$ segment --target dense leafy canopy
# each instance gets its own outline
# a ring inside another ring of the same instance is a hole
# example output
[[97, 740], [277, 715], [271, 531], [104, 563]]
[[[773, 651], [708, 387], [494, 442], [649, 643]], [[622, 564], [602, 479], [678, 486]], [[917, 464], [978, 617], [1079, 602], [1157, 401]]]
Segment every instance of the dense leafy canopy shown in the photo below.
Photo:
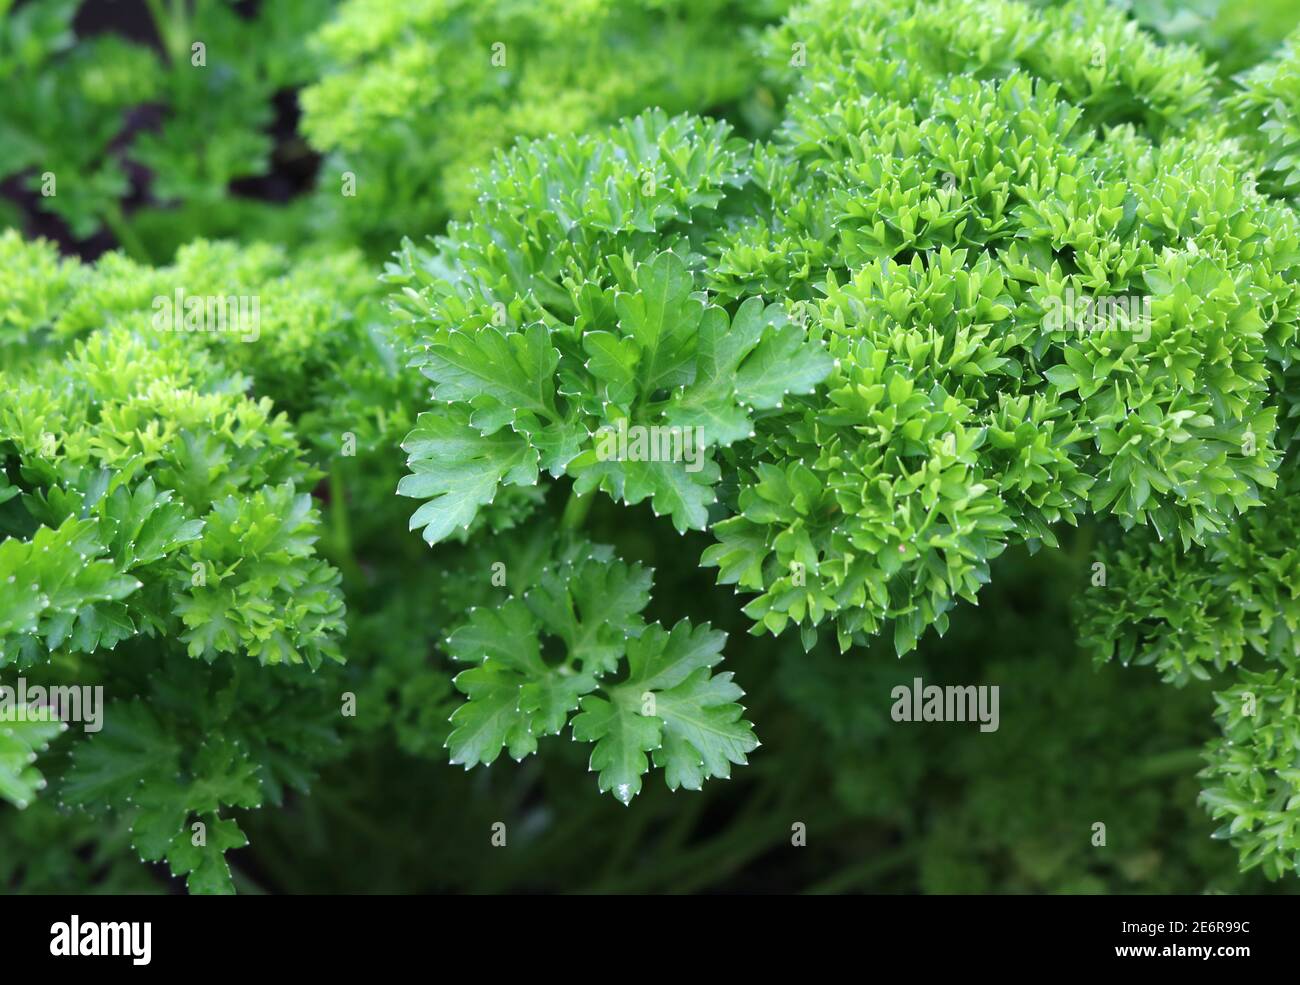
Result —
[[[60, 191], [37, 202], [80, 240], [106, 225], [127, 250], [84, 265], [13, 231], [0, 234], [0, 671], [45, 686], [105, 687], [102, 734], [15, 707], [0, 717], [0, 799], [0, 836], [81, 847], [74, 862], [33, 849], [24, 868], [0, 855], [0, 880], [39, 890], [92, 878], [135, 889], [140, 876], [114, 860], [133, 851], [203, 892], [231, 891], [250, 832], [286, 856], [327, 828], [401, 841], [437, 805], [450, 825], [488, 823], [452, 784], [480, 782], [511, 809], [637, 800], [635, 825], [663, 826], [673, 863], [626, 877], [636, 887], [693, 887], [790, 837], [787, 816], [866, 825], [878, 845], [907, 830], [919, 853], [848, 868], [844, 886], [911, 864], [917, 885], [936, 891], [1234, 887], [1247, 878], [1200, 844], [1207, 832], [1144, 781], [1177, 775], [1184, 808], [1198, 797], [1248, 872], [1274, 879], [1300, 870], [1300, 561], [1295, 500], [1300, 246], [1296, 39], [1232, 81], [1201, 47], [1231, 12], [1206, 2], [1195, 17], [1095, 0], [812, 0], [788, 12], [782, 3], [295, 2], [250, 12], [211, 2], [159, 25], [160, 51], [106, 34], [72, 44], [77, 4], [0, 5], [0, 79], [31, 86], [34, 99], [0, 109], [0, 171], [36, 194], [48, 169]], [[1015, 681], [1022, 697], [1003, 734], [976, 742], [915, 730], [899, 755], [883, 695], [915, 674]], [[316, 189], [285, 207], [241, 201], [232, 184], [271, 172], [276, 94], [300, 85], [304, 135], [325, 156]], [[733, 774], [751, 791], [729, 832], [695, 850], [681, 845], [705, 808], [663, 799], [689, 789], [706, 806]], [[542, 809], [528, 815], [533, 845], [587, 879], [574, 845], [601, 804], [564, 826]], [[182, 298], [256, 298], [257, 320], [236, 333], [186, 321]], [[376, 887], [423, 865], [476, 885], [456, 851], [430, 846], [371, 874]], [[1098, 860], [1084, 834], [1099, 819], [1116, 831], [1116, 852]], [[619, 887], [635, 826], [592, 886]], [[429, 770], [413, 785], [410, 762], [435, 758], [466, 768], [474, 782]], [[135, 168], [150, 174], [150, 205], [123, 212]], [[260, 812], [324, 773], [329, 781], [285, 812]], [[55, 112], [82, 122], [78, 141], [50, 129]], [[190, 64], [190, 38], [205, 40], [214, 72]], [[125, 119], [159, 102], [163, 120], [138, 129]], [[1090, 701], [1114, 711], [1086, 722], [1069, 712]], [[1151, 665], [1161, 682], [1102, 664]], [[1064, 827], [1037, 829], [1029, 800]], [[481, 776], [504, 753], [524, 765]], [[959, 808], [933, 790], [963, 789]]]

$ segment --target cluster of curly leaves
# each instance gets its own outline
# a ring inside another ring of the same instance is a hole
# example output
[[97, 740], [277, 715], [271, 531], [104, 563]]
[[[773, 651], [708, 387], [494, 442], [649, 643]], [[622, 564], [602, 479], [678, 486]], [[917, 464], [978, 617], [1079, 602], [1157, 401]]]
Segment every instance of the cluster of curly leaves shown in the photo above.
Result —
[[[479, 317], [466, 310], [415, 358], [443, 405], [420, 416], [405, 443], [412, 471], [398, 491], [426, 501], [410, 522], [433, 544], [451, 535], [466, 536], [480, 509], [516, 486], [525, 492], [538, 484], [541, 472], [572, 477], [577, 501], [600, 489], [629, 504], [647, 501], [681, 530], [705, 526], [720, 474], [712, 447], [702, 468], [693, 471], [686, 462], [600, 460], [592, 437], [601, 427], [701, 427], [719, 449], [748, 438], [762, 413], [778, 412], [790, 392], [805, 392], [830, 369], [830, 358], [776, 307], [755, 298], [732, 314], [698, 296], [689, 269], [672, 251], [653, 251], [641, 262], [629, 254], [608, 284], [588, 283], [574, 291], [575, 326], [535, 321], [518, 331], [510, 328], [511, 313], [487, 304]], [[627, 675], [609, 700], [584, 698], [573, 726], [575, 737], [597, 741], [592, 765], [601, 771], [601, 786], [629, 801], [648, 766], [641, 749], [654, 749], [670, 786], [697, 786], [704, 775], [721, 775], [756, 744], [751, 732], [710, 726], [687, 732], [676, 702], [691, 701], [728, 707], [739, 693], [728, 681], [702, 673], [718, 659], [718, 634], [695, 637], [680, 623], [670, 635], [610, 615], [609, 573], [587, 576], [570, 570], [571, 590], [584, 596], [552, 611], [587, 610], [586, 619], [605, 623], [630, 639]], [[558, 731], [599, 674], [616, 670], [622, 652], [601, 653], [595, 665], [578, 650], [569, 652], [583, 673], [567, 677], [549, 714], [537, 719], [527, 699], [490, 719], [491, 746], [463, 723], [450, 737], [453, 760], [469, 765], [494, 758], [504, 743], [517, 755], [532, 751], [533, 735]], [[626, 141], [663, 147], [662, 176], [642, 175], [642, 183], [708, 175], [710, 155], [728, 167], [735, 156], [720, 125], [677, 121], [657, 113], [627, 124]], [[481, 649], [494, 633], [510, 641], [502, 652], [522, 653], [512, 635], [536, 636], [536, 625], [500, 623], [504, 612], [528, 613], [526, 602], [514, 602], [470, 622], [481, 630], [470, 638]], [[458, 716], [482, 726], [488, 717], [476, 672], [466, 671], [456, 681], [472, 698]], [[611, 210], [627, 207], [649, 216], [678, 207], [667, 192], [662, 202], [607, 202]], [[622, 169], [613, 150], [572, 160], [574, 167]], [[448, 645], [453, 657], [472, 659], [457, 630]], [[461, 304], [452, 281], [437, 281], [447, 304]], [[698, 671], [687, 678], [665, 673], [664, 664]], [[641, 693], [655, 696], [657, 712], [641, 710]], [[528, 221], [551, 222], [555, 212], [533, 211]], [[689, 640], [700, 657], [675, 653]], [[592, 208], [575, 206], [574, 212], [598, 220]], [[615, 725], [623, 736], [616, 747], [608, 733]], [[565, 264], [563, 253], [552, 252], [548, 262]], [[648, 600], [647, 592], [629, 612], [633, 616]], [[547, 631], [571, 639], [550, 622]], [[494, 197], [492, 208], [513, 206]], [[715, 197], [701, 186], [702, 201]]]
[[[577, 501], [596, 490], [669, 516], [678, 529], [708, 529], [716, 541], [701, 561], [752, 598], [746, 608], [757, 634], [797, 627], [807, 647], [827, 628], [845, 650], [890, 627], [901, 655], [932, 625], [941, 634], [958, 599], [975, 602], [992, 560], [1013, 544], [1056, 546], [1055, 527], [1107, 517], [1128, 543], [1145, 534], [1180, 557], [1242, 533], [1286, 472], [1285, 373], [1294, 355], [1300, 227], [1295, 212], [1245, 179], [1256, 161], [1215, 113], [1213, 76], [1193, 48], [1160, 45], [1101, 1], [1041, 11], [1010, 0], [856, 3], [828, 0], [798, 9], [768, 41], [791, 97], [773, 141], [750, 146], [714, 122], [650, 112], [600, 134], [528, 142], [497, 158], [471, 215], [426, 249], [407, 244], [388, 277], [421, 345], [415, 362], [432, 383], [432, 402], [405, 445], [411, 471], [400, 491], [424, 501], [410, 522], [432, 542], [470, 535], [480, 510], [547, 474], [570, 477]], [[597, 453], [597, 430], [618, 424], [702, 426], [708, 439], [708, 467], [690, 473], [682, 462], [608, 462]], [[1149, 298], [1149, 323], [1083, 333], [1051, 323], [1048, 312], [1070, 295]], [[1241, 821], [1231, 830], [1253, 862], [1279, 848], [1271, 875], [1294, 863], [1294, 803], [1281, 796], [1264, 831]], [[1282, 761], [1295, 722], [1278, 696], [1284, 726], [1258, 739]], [[1255, 758], [1265, 786], [1286, 787], [1293, 772]], [[718, 357], [715, 329], [728, 327], [732, 351]]]
[[[651, 4], [601, 0], [510, 0], [393, 4], [383, 0], [346, 0], [310, 42], [322, 62], [321, 77], [302, 92], [304, 134], [327, 155], [317, 206], [354, 237], [386, 256], [401, 236], [420, 237], [442, 229], [448, 217], [464, 216], [478, 197], [477, 171], [517, 139], [585, 132], [651, 106], [679, 111], [715, 111], [726, 106], [755, 119], [763, 112], [756, 87], [762, 63], [753, 56], [753, 35], [785, 12], [789, 0], [657, 0]], [[339, 198], [337, 183], [346, 172], [357, 176], [357, 200]]]
[[[1300, 628], [1300, 555], [1296, 551], [1298, 471], [1296, 465], [1297, 378], [1293, 337], [1294, 308], [1285, 296], [1266, 290], [1264, 316], [1274, 330], [1268, 346], [1268, 383], [1273, 392], [1277, 423], [1273, 441], [1281, 455], [1277, 485], [1262, 494], [1263, 503], [1226, 528], [1188, 546], [1172, 544], [1145, 530], [1102, 545], [1107, 584], [1082, 593], [1077, 605], [1081, 635], [1097, 660], [1154, 665], [1164, 680], [1180, 686], [1193, 679], [1227, 684], [1215, 694], [1215, 720], [1222, 734], [1207, 743], [1201, 802], [1222, 825], [1215, 834], [1234, 843], [1243, 869], [1259, 868], [1270, 878], [1297, 871], [1300, 861]], [[1294, 207], [1298, 179], [1294, 156], [1300, 140], [1294, 117], [1300, 105], [1294, 34], [1272, 59], [1238, 78], [1239, 89], [1226, 102], [1228, 130], [1249, 152], [1240, 186], [1246, 194], [1265, 193]], [[1293, 261], [1277, 266], [1270, 282], [1277, 289], [1293, 278]], [[1295, 245], [1286, 238], [1277, 257], [1295, 257]]]
[[58, 804], [122, 819], [141, 858], [165, 861], [197, 891], [221, 891], [232, 885], [224, 852], [245, 842], [229, 811], [281, 800], [285, 786], [304, 788], [317, 765], [332, 753], [339, 708], [324, 676], [303, 671], [339, 661], [344, 612], [339, 573], [316, 553], [320, 517], [309, 493], [321, 474], [308, 463], [287, 419], [267, 395], [252, 395], [240, 367], [252, 347], [217, 337], [159, 330], [151, 299], [180, 288], [196, 296], [216, 293], [219, 286], [261, 296], [272, 346], [329, 346], [324, 327], [346, 325], [340, 261], [290, 266], [279, 251], [193, 244], [173, 268], [139, 267], [115, 257], [93, 269], [58, 259], [46, 243], [27, 244], [11, 233], [0, 237], [6, 287], [0, 330], [0, 531], [0, 668], [37, 686], [105, 687], [102, 734], [84, 735], [76, 722], [48, 770], [37, 757], [60, 724], [31, 709], [12, 708], [0, 734], [0, 795], [23, 807], [49, 778]]
[[[157, 268], [111, 253], [93, 268], [59, 261], [50, 247], [6, 234], [0, 361], [6, 387], [0, 422], [0, 667], [38, 684], [111, 682], [103, 735], [73, 734], [48, 751], [57, 724], [26, 708], [0, 731], [0, 794], [25, 807], [48, 781], [64, 828], [84, 809], [148, 860], [164, 860], [198, 892], [232, 888], [224, 852], [244, 842], [231, 812], [279, 799], [286, 784], [302, 788], [331, 749], [344, 617], [339, 574], [318, 552], [318, 540], [357, 585], [376, 576], [357, 568], [347, 541], [392, 529], [391, 449], [412, 427], [413, 377], [399, 373], [403, 344], [377, 316], [372, 275], [352, 252], [307, 252], [292, 264], [281, 248], [191, 242]], [[0, 169], [82, 239], [105, 227], [134, 257], [170, 257], [178, 244], [208, 232], [297, 240], [303, 212], [239, 199], [233, 184], [269, 174], [276, 98], [329, 72], [319, 91], [304, 95], [309, 131], [322, 121], [324, 147], [358, 155], [365, 213], [359, 233], [333, 211], [338, 189], [324, 187], [305, 210], [324, 240], [362, 239], [376, 217], [409, 225], [424, 208], [433, 228], [465, 200], [470, 167], [545, 118], [544, 131], [572, 131], [657, 101], [686, 109], [728, 105], [751, 91], [758, 66], [748, 55], [746, 32], [730, 32], [722, 58], [716, 24], [771, 22], [780, 3], [700, 4], [658, 9], [596, 3], [539, 9], [505, 3], [386, 8], [378, 19], [365, 4], [344, 5], [318, 39], [302, 44], [335, 5], [314, 0], [242, 10], [224, 1], [149, 6], [158, 43], [87, 34], [77, 1], [39, 0], [12, 10], [0, 3], [0, 78], [31, 96], [0, 111]], [[626, 620], [628, 659], [643, 671], [642, 690], [663, 708], [657, 732], [637, 718], [639, 751], [672, 763], [671, 783], [697, 787], [704, 772], [721, 775], [755, 745], [728, 674], [714, 675], [721, 633], [646, 625], [634, 607]], [[638, 751], [624, 742], [626, 694], [606, 679], [625, 651], [611, 643], [601, 662], [577, 648], [578, 682], [558, 693], [579, 695], [610, 786], [630, 797]], [[191, 297], [257, 296], [262, 320], [255, 346], [201, 333], [168, 334], [152, 316], [177, 290]], [[395, 116], [365, 101], [378, 90], [341, 77], [350, 67], [373, 79], [391, 54], [397, 69], [442, 66], [416, 78], [440, 120], [436, 140], [408, 140], [414, 103]], [[488, 513], [499, 531], [541, 502], [536, 488]], [[325, 528], [311, 496], [325, 473], [310, 462], [328, 466], [331, 527]], [[376, 676], [409, 668], [428, 651], [417, 646], [396, 660], [384, 653]], [[489, 64], [487, 43], [506, 40], [504, 65]], [[337, 128], [349, 120], [368, 133], [360, 146]], [[403, 744], [423, 745], [411, 733], [418, 722], [396, 722]], [[385, 188], [419, 163], [415, 187]], [[646, 60], [637, 48], [652, 37], [665, 57]], [[105, 671], [111, 653], [126, 653], [130, 669]], [[426, 84], [439, 76], [461, 80], [455, 91]], [[248, 656], [263, 666], [259, 674], [240, 669]], [[343, 497], [357, 521], [349, 536]], [[780, 334], [758, 317], [755, 331]]]
[[34, 0], [11, 9], [8, 0], [0, 4], [0, 84], [15, 96], [0, 107], [0, 179], [13, 178], [29, 195], [33, 208], [58, 216], [74, 239], [84, 240], [104, 229], [135, 256], [162, 261], [195, 236], [272, 236], [290, 221], [285, 208], [234, 193], [234, 182], [256, 182], [272, 172], [277, 96], [319, 76], [319, 66], [305, 40], [331, 13], [335, 0], [278, 0], [251, 13], [226, 0], [149, 4], [153, 38], [87, 32], [81, 0]]
[[[1106, 589], [1084, 594], [1083, 632], [1099, 653], [1155, 663], [1173, 681], [1227, 668], [1257, 650], [1271, 661], [1217, 698], [1225, 739], [1212, 745], [1208, 803], [1249, 864], [1275, 875], [1296, 867], [1295, 563], [1287, 522], [1300, 221], [1278, 194], [1289, 162], [1284, 135], [1262, 150], [1215, 108], [1212, 75], [1194, 50], [1158, 44], [1100, 0], [1079, 0], [1044, 12], [1011, 0], [816, 0], [768, 37], [773, 82], [788, 98], [774, 138], [754, 145], [707, 119], [650, 111], [604, 131], [521, 142], [479, 179], [470, 214], [427, 249], [407, 243], [387, 273], [401, 325], [372, 321], [363, 266], [353, 254], [288, 263], [281, 250], [195, 243], [157, 271], [111, 256], [94, 269], [58, 261], [48, 247], [1, 238], [5, 291], [0, 317], [0, 585], [0, 665], [47, 683], [113, 681], [105, 733], [75, 743], [65, 763], [38, 758], [58, 726], [49, 720], [0, 722], [0, 796], [25, 804], [49, 777], [59, 805], [111, 815], [143, 858], [164, 859], [198, 891], [231, 887], [223, 852], [244, 840], [230, 812], [280, 799], [330, 755], [339, 692], [329, 675], [344, 623], [338, 573], [318, 555], [314, 458], [335, 466], [348, 437], [372, 456], [405, 430], [409, 472], [399, 491], [422, 502], [411, 522], [431, 542], [483, 542], [541, 512], [547, 475], [571, 490], [562, 519], [511, 572], [506, 601], [452, 615], [442, 650], [464, 664], [447, 746], [465, 767], [528, 754], [564, 728], [591, 747], [600, 787], [627, 804], [654, 763], [672, 790], [728, 775], [757, 745], [712, 627], [648, 622], [650, 574], [575, 532], [598, 493], [714, 537], [701, 562], [745, 595], [755, 634], [797, 631], [807, 648], [825, 631], [845, 650], [890, 629], [900, 654], [990, 580], [990, 563], [1010, 546], [1056, 546], [1058, 525], [1095, 515], [1123, 534]], [[151, 301], [183, 284], [190, 294], [257, 294], [265, 314], [259, 345], [156, 330]], [[1046, 314], [1066, 294], [1150, 297], [1151, 324], [1083, 335], [1051, 327]], [[617, 428], [702, 429], [705, 462], [608, 460], [597, 436]], [[357, 60], [404, 50], [417, 67], [435, 43], [357, 3]], [[1247, 108], [1280, 120], [1286, 68], [1261, 69]], [[410, 422], [416, 374], [394, 374], [409, 340], [433, 404]], [[614, 97], [539, 132], [570, 131], [630, 108]], [[381, 517], [379, 483], [360, 484], [360, 503]], [[576, 11], [596, 25], [613, 16], [595, 2]]]

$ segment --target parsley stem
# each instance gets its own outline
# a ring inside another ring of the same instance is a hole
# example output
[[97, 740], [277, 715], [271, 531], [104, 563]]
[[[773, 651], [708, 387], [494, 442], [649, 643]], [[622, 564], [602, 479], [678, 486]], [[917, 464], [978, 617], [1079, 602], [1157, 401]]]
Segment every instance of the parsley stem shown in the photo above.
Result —
[[593, 493], [578, 494], [576, 490], [572, 491], [564, 509], [561, 520], [561, 528], [568, 531], [578, 530], [585, 521], [593, 500]]
[[106, 209], [102, 217], [104, 224], [114, 236], [120, 248], [132, 259], [146, 263], [151, 262], [151, 258], [143, 244], [134, 233], [119, 204], [114, 200]]
[[1124, 780], [1137, 782], [1146, 781], [1173, 775], [1193, 774], [1205, 765], [1204, 749], [1198, 746], [1171, 751], [1147, 757], [1127, 768]]
[[188, 19], [183, 3], [172, 0], [168, 8], [164, 8], [162, 0], [146, 0], [146, 5], [150, 13], [170, 66], [174, 68], [183, 63], [187, 44]]
[[365, 580], [364, 575], [354, 556], [343, 481], [336, 468], [329, 475], [329, 512], [331, 536], [329, 540], [329, 555], [346, 579], [357, 584], [364, 584]]

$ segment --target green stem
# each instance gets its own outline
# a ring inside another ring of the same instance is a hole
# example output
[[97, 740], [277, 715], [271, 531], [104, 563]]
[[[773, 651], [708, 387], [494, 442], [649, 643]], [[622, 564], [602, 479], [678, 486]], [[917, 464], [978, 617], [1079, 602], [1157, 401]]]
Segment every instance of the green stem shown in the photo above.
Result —
[[103, 218], [105, 226], [110, 230], [120, 246], [130, 258], [147, 263], [151, 259], [141, 240], [135, 235], [117, 202], [113, 202], [106, 208]]
[[1096, 530], [1093, 524], [1084, 522], [1079, 525], [1074, 534], [1075, 541], [1070, 552], [1078, 567], [1090, 572], [1092, 563], [1095, 559], [1094, 553], [1096, 549]]
[[413, 866], [427, 858], [427, 854], [420, 850], [418, 845], [405, 843], [400, 839], [395, 840], [368, 815], [355, 808], [341, 797], [336, 797], [326, 793], [322, 784], [311, 796], [320, 800], [324, 808], [346, 823], [373, 844], [389, 845], [395, 855], [408, 859]]
[[584, 522], [590, 510], [594, 497], [593, 493], [578, 494], [576, 490], [571, 493], [564, 509], [561, 521], [561, 529], [568, 531], [574, 531], [580, 528]]
[[162, 0], [146, 0], [146, 4], [161, 42], [166, 58], [173, 69], [181, 62], [181, 49], [177, 46], [183, 46], [183, 37], [179, 30], [181, 25], [178, 16], [177, 4], [173, 2], [169, 10], [164, 7]]
[[268, 895], [267, 890], [245, 873], [232, 864], [229, 866], [233, 883], [238, 895]]
[[923, 522], [914, 535], [913, 539], [917, 540], [926, 532], [937, 515], [938, 510], [941, 500], [937, 499], [929, 510]]
[[918, 849], [914, 844], [888, 854], [872, 856], [851, 867], [843, 869], [832, 876], [808, 888], [805, 892], [810, 895], [825, 895], [841, 893], [870, 886], [881, 876], [890, 873], [911, 863], [917, 857]]
[[331, 524], [336, 549], [351, 557], [351, 549], [350, 526], [345, 506], [345, 495], [342, 482], [337, 469], [330, 472], [329, 483], [331, 515]]
[[336, 467], [330, 474], [329, 479], [330, 505], [330, 528], [331, 532], [329, 550], [331, 558], [349, 581], [358, 584], [364, 583], [364, 575], [354, 555], [353, 550], [343, 481]]
[[1127, 780], [1141, 782], [1172, 775], [1196, 773], [1206, 763], [1201, 749], [1197, 747], [1176, 750], [1148, 757], [1139, 762], [1135, 768], [1128, 771]]

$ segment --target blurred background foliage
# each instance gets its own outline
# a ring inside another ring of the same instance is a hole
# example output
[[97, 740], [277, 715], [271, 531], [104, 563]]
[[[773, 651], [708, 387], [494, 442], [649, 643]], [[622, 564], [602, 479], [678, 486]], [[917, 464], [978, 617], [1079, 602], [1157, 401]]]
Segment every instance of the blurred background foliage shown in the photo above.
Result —
[[[472, 173], [517, 138], [579, 131], [652, 105], [719, 115], [750, 137], [769, 131], [781, 93], [751, 52], [756, 37], [791, 5], [780, 0], [410, 0], [194, 0], [0, 0], [0, 222], [85, 260], [120, 249], [132, 265], [214, 263], [207, 254], [176, 252], [197, 237], [273, 243], [341, 291], [361, 336], [289, 335], [275, 357], [258, 378], [332, 477], [316, 491], [328, 519], [323, 552], [342, 568], [348, 605], [347, 665], [321, 667], [326, 689], [356, 692], [359, 712], [308, 796], [289, 791], [282, 807], [240, 817], [252, 845], [231, 857], [240, 892], [787, 891], [1150, 893], [1295, 891], [1295, 883], [1238, 873], [1235, 853], [1210, 838], [1217, 825], [1196, 804], [1203, 745], [1214, 730], [1210, 686], [1167, 687], [1148, 668], [1094, 664], [1082, 648], [1069, 609], [1088, 584], [1096, 529], [1087, 522], [1055, 552], [1011, 551], [997, 560], [979, 606], [957, 608], [949, 632], [900, 661], [888, 642], [842, 657], [824, 642], [805, 654], [795, 638], [750, 638], [733, 594], [695, 564], [708, 538], [666, 536], [647, 508], [596, 503], [589, 535], [657, 571], [651, 619], [710, 621], [731, 633], [726, 655], [763, 744], [731, 781], [677, 794], [651, 783], [631, 810], [596, 793], [583, 746], [554, 741], [543, 756], [468, 773], [446, 766], [447, 716], [459, 701], [434, 643], [451, 614], [500, 599], [487, 577], [496, 547], [460, 546], [435, 560], [406, 526], [410, 505], [393, 497], [401, 460], [391, 449], [411, 425], [413, 375], [395, 372], [397, 342], [387, 335], [374, 271], [402, 237], [435, 234], [472, 204]], [[176, 892], [162, 868], [139, 866], [115, 825], [65, 812], [47, 798], [22, 811], [0, 808], [0, 887], [11, 892]], [[1131, 16], [1163, 38], [1202, 46], [1225, 84], [1269, 56], [1300, 17], [1294, 0], [1132, 0]], [[1001, 730], [988, 735], [962, 723], [922, 727], [891, 722], [889, 690], [917, 676], [929, 683], [996, 682], [1003, 688]], [[191, 72], [192, 39], [206, 45], [207, 72]], [[338, 458], [338, 435], [356, 433], [358, 456]], [[491, 846], [490, 825], [508, 823], [508, 847]], [[506, 65], [490, 66], [483, 50], [504, 42]], [[344, 173], [356, 175], [358, 197], [339, 195]], [[40, 195], [44, 172], [57, 176], [58, 196]], [[806, 825], [807, 847], [792, 846], [793, 825]], [[1106, 824], [1106, 847], [1091, 845], [1095, 823]], [[329, 365], [355, 364], [331, 380]], [[525, 551], [528, 529], [509, 539]]]

